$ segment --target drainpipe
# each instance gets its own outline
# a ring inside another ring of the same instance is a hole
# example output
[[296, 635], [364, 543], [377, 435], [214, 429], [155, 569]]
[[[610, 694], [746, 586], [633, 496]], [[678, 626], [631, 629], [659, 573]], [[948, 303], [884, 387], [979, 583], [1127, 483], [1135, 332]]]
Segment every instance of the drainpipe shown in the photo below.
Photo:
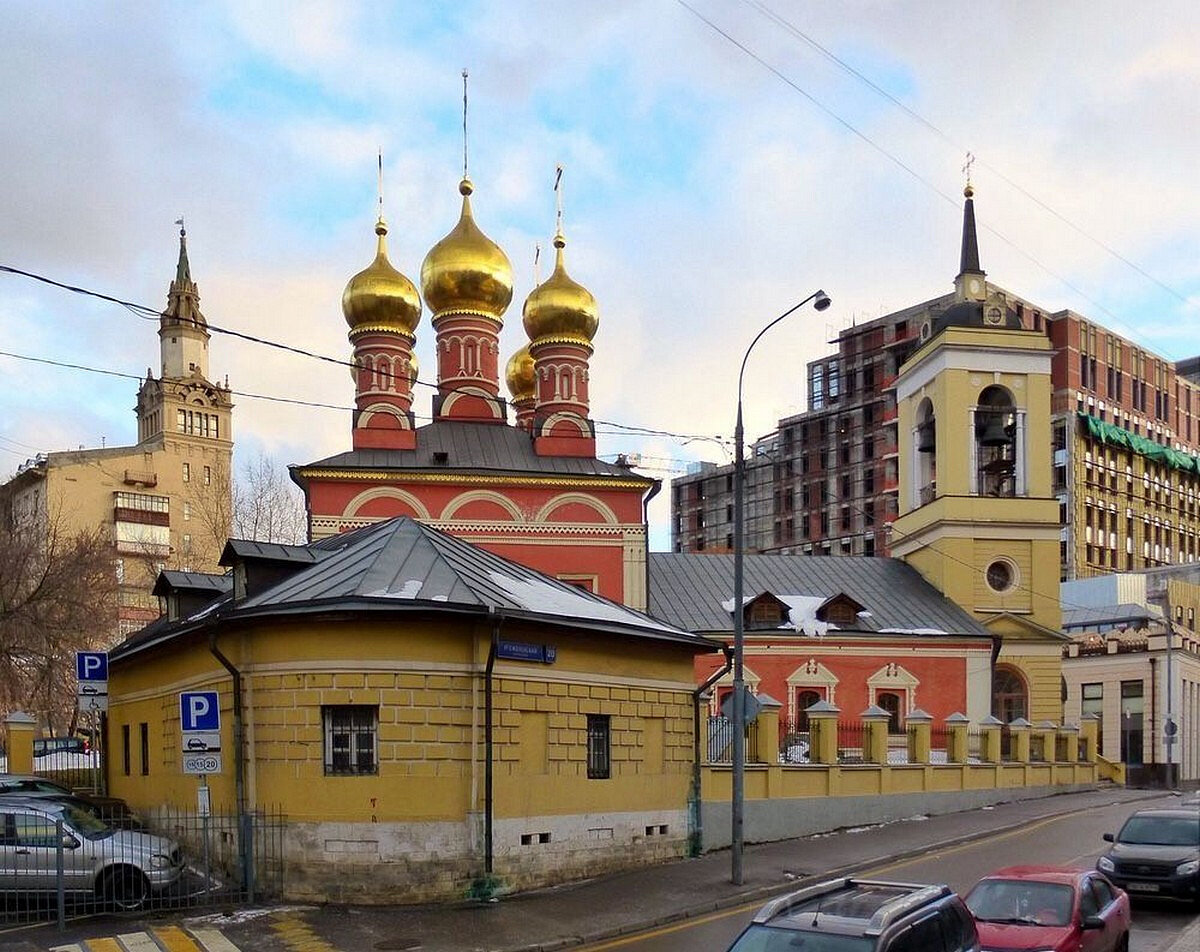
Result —
[[[1157, 707], [1156, 703], [1157, 695], [1157, 658], [1152, 657], [1148, 658], [1150, 669], [1150, 710], [1149, 714], [1150, 732], [1149, 753], [1148, 764], [1157, 765], [1157, 752], [1156, 748], [1157, 738], [1156, 726], [1157, 722]], [[1143, 726], [1147, 718], [1143, 714]]]
[[661, 491], [662, 485], [661, 480], [656, 480], [643, 501], [643, 525], [646, 529], [644, 570], [645, 576], [646, 605], [644, 611], [649, 613], [651, 576], [650, 574], [649, 551], [648, 507], [653, 498]]
[[485, 669], [485, 822], [485, 875], [490, 879], [493, 873], [494, 859], [493, 828], [494, 801], [493, 782], [493, 672], [503, 615], [497, 611], [493, 610], [489, 612], [492, 620], [490, 647]]
[[722, 648], [725, 660], [724, 666], [713, 674], [701, 685], [693, 691], [693, 734], [694, 742], [692, 787], [691, 800], [694, 811], [694, 823], [689, 845], [689, 855], [695, 857], [699, 855], [702, 839], [701, 810], [701, 728], [700, 707], [701, 695], [733, 668], [734, 654], [732, 646], [726, 645]]
[[239, 857], [242, 869], [242, 880], [247, 892], [247, 901], [254, 902], [254, 869], [252, 853], [252, 829], [246, 803], [244, 757], [244, 717], [242, 701], [242, 682], [241, 673], [219, 649], [216, 642], [216, 630], [211, 630], [209, 636], [209, 651], [231, 675], [233, 700], [235, 785], [239, 835]]

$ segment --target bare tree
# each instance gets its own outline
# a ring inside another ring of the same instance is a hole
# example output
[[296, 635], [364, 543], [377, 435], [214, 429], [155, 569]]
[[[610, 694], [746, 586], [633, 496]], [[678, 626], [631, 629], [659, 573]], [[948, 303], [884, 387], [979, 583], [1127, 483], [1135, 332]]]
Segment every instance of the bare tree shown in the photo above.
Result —
[[71, 534], [64, 531], [62, 524], [53, 518], [14, 528], [8, 518], [0, 526], [0, 710], [23, 709], [44, 719], [51, 727], [64, 727], [72, 720], [75, 698], [75, 652], [105, 647], [116, 627], [116, 580], [112, 544], [99, 528]]
[[306, 541], [307, 523], [301, 494], [288, 477], [286, 468], [265, 454], [260, 454], [239, 466], [232, 480], [224, 473], [214, 473], [210, 483], [190, 486], [189, 493], [193, 515], [198, 520], [198, 530], [192, 543], [198, 547], [211, 547], [218, 557], [227, 538], [294, 544]]

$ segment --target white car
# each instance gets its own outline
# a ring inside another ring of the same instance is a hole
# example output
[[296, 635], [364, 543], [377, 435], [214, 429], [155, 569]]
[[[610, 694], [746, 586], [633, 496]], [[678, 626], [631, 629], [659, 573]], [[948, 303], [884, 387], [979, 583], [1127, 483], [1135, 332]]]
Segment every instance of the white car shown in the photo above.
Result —
[[152, 894], [162, 891], [179, 880], [185, 867], [181, 850], [171, 839], [147, 833], [114, 828], [92, 813], [71, 803], [51, 799], [8, 796], [0, 799], [0, 893], [52, 894], [57, 891], [59, 854], [61, 850], [64, 890], [73, 897], [85, 894], [123, 910], [139, 909]]

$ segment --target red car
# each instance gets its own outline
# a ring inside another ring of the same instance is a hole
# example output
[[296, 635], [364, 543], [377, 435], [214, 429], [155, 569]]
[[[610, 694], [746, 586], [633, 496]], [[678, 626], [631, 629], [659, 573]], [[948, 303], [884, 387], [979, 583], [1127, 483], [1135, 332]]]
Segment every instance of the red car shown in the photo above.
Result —
[[1096, 870], [1045, 866], [1016, 866], [1002, 869], [980, 880], [966, 896], [965, 901], [976, 922], [983, 952], [1007, 952], [1011, 950], [1036, 950], [1040, 952], [1128, 952], [1131, 920], [1130, 902], [1127, 895]]

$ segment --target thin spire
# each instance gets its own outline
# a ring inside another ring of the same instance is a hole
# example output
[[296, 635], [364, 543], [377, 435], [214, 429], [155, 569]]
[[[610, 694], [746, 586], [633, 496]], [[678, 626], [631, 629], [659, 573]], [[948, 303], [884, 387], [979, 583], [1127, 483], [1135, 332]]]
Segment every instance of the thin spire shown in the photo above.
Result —
[[468, 72], [466, 68], [462, 68], [463, 90], [463, 180], [468, 179], [468, 147], [467, 128], [468, 106]]
[[562, 185], [563, 167], [561, 163], [556, 165], [556, 170], [554, 188], [556, 199], [556, 232], [557, 236], [562, 237], [563, 233], [563, 196]]
[[180, 251], [177, 266], [176, 283], [191, 282], [190, 269], [190, 265], [188, 259], [186, 245], [186, 230], [183, 217], [182, 216], [174, 222], [180, 226]]
[[534, 284], [535, 288], [541, 284], [540, 275], [540, 254], [541, 252], [540, 243], [535, 243], [535, 252], [533, 265], [534, 271]]
[[970, 180], [970, 169], [975, 157], [968, 151], [966, 163], [963, 168], [966, 177], [963, 225], [960, 259], [960, 274], [970, 273], [981, 274], [975, 218], [973, 203], [974, 190]]
[[380, 146], [377, 153], [378, 161], [377, 181], [378, 201], [378, 221], [382, 223], [384, 219], [383, 212], [383, 174], [382, 151]]

